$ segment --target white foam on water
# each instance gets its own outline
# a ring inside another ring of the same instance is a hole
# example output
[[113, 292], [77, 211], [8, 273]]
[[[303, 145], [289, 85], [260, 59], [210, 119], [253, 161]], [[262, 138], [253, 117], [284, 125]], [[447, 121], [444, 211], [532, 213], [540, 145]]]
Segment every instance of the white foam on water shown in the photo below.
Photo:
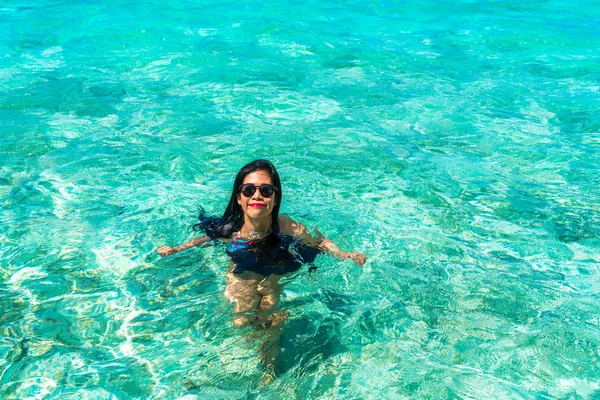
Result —
[[350, 68], [344, 68], [336, 70], [333, 75], [336, 79], [342, 83], [347, 84], [353, 84], [363, 82], [365, 77], [365, 74], [363, 69], [359, 67], [352, 67]]
[[[160, 312], [150, 312], [137, 307], [137, 298], [129, 293], [123, 283], [119, 285], [125, 296], [110, 302], [116, 312], [112, 316], [112, 320], [122, 322], [116, 333], [126, 339], [117, 348], [109, 350], [114, 354], [115, 358], [126, 356], [136, 359], [138, 363], [144, 365], [146, 369], [149, 373], [154, 383], [152, 391], [154, 395], [160, 395], [164, 393], [166, 388], [162, 383], [159, 375], [154, 367], [153, 360], [144, 358], [140, 354], [140, 350], [136, 349], [133, 340], [135, 336], [131, 331], [132, 322], [137, 316], [148, 314], [160, 316]], [[119, 303], [126, 304], [121, 306]]]
[[151, 68], [161, 66], [167, 66], [172, 64], [172, 61], [177, 57], [167, 57], [169, 58], [165, 58], [150, 62], [151, 63], [147, 64], [146, 68]]
[[96, 119], [96, 123], [101, 126], [108, 127], [113, 127], [119, 122], [119, 118], [117, 114], [111, 114], [101, 118]]
[[490, 400], [520, 398], [513, 389], [517, 387], [510, 382], [499, 379], [487, 374], [480, 373], [478, 374], [464, 374], [454, 378], [454, 381], [460, 382], [460, 387], [456, 389], [460, 394], [472, 399]]
[[[35, 71], [40, 70], [52, 70], [60, 68], [64, 65], [64, 62], [60, 56], [60, 51], [56, 52], [51, 52], [55, 50], [50, 50], [50, 52], [46, 54], [42, 53], [42, 57], [37, 57], [30, 53], [22, 55], [22, 58], [26, 61], [18, 66], [23, 69], [33, 70]], [[59, 57], [55, 57], [56, 54]]]
[[[73, 210], [76, 199], [76, 195], [81, 193], [83, 190], [71, 182], [65, 180], [58, 174], [51, 170], [45, 170], [40, 173], [40, 177], [43, 181], [51, 183], [52, 187], [55, 190], [47, 192], [51, 196], [54, 206], [52, 212], [60, 219], [64, 219], [67, 215], [67, 214]], [[41, 191], [45, 191], [42, 187], [38, 185]]]
[[215, 35], [216, 34], [218, 30], [217, 29], [207, 28], [200, 28], [202, 29], [198, 29], [197, 33], [202, 37], [206, 37]]
[[72, 355], [70, 360], [71, 366], [72, 368], [77, 369], [83, 368], [86, 364], [82, 357], [78, 355]]
[[99, 272], [101, 271], [107, 275], [111, 275], [119, 279], [123, 278], [129, 271], [142, 265], [134, 260], [137, 256], [137, 252], [131, 242], [132, 238], [121, 239], [120, 241], [115, 237], [109, 235], [102, 241], [105, 245], [90, 249], [95, 254]]
[[322, 96], [306, 96], [301, 93], [283, 89], [269, 82], [255, 81], [246, 84], [227, 86], [222, 84], [212, 83], [199, 84], [169, 91], [170, 95], [189, 96], [196, 96], [200, 95], [211, 100], [217, 107], [220, 114], [228, 115], [234, 119], [241, 120], [250, 126], [263, 127], [265, 123], [271, 124], [275, 123], [289, 125], [300, 123], [311, 122], [326, 119], [342, 111], [339, 102]]
[[426, 58], [432, 59], [434, 58], [438, 58], [442, 55], [441, 54], [431, 51], [412, 51], [408, 50], [407, 52], [412, 53], [416, 55], [423, 56]]
[[19, 387], [16, 392], [18, 398], [37, 399], [42, 399], [52, 393], [58, 386], [57, 382], [52, 379], [44, 377], [36, 377], [24, 380]]
[[[151, 129], [155, 128], [159, 129], [167, 124], [172, 112], [161, 107], [157, 104], [153, 102], [148, 102], [138, 111], [132, 113], [130, 120], [130, 129], [134, 130], [137, 136], [142, 135], [155, 137], [157, 134], [157, 129]], [[145, 144], [144, 140], [135, 136], [130, 136], [130, 144]]]
[[201, 96], [212, 91], [218, 92], [226, 87], [222, 84], [210, 83], [198, 83], [200, 84], [187, 85], [183, 85], [167, 90], [166, 93], [171, 96], [190, 97], [194, 97]]
[[[422, 345], [426, 345], [429, 338], [429, 333], [430, 329], [426, 322], [422, 321], [416, 321], [407, 328], [406, 327], [405, 335], [416, 343], [418, 343]], [[390, 333], [394, 333], [393, 331]]]
[[488, 230], [501, 233], [508, 236], [515, 235], [525, 236], [538, 234], [541, 233], [533, 229], [522, 227], [518, 225], [508, 221], [496, 220], [479, 216], [473, 216], [473, 226], [477, 226]]
[[[283, 124], [290, 125], [300, 123], [314, 122], [326, 119], [342, 111], [339, 102], [320, 96], [306, 96], [296, 92], [281, 90], [270, 92], [266, 91], [256, 95], [263, 101], [254, 103], [252, 106], [245, 106], [240, 112], [235, 110], [235, 105], [227, 108], [226, 112], [232, 113], [234, 118], [243, 120], [250, 125], [262, 122], [266, 122], [270, 123], [277, 122]], [[262, 105], [263, 109], [256, 107]]]
[[13, 79], [21, 73], [20, 69], [16, 67], [11, 67], [13, 68], [0, 68], [0, 81], [9, 81]]
[[45, 57], [49, 57], [55, 54], [62, 52], [63, 50], [62, 46], [54, 46], [45, 50], [40, 54]]
[[67, 113], [57, 112], [48, 118], [47, 124], [51, 127], [46, 131], [50, 137], [56, 139], [75, 139], [81, 137], [85, 132], [93, 123], [90, 119], [77, 117], [74, 113]]
[[277, 50], [281, 53], [294, 58], [304, 56], [311, 56], [315, 54], [311, 51], [310, 51], [308, 46], [300, 44], [293, 42], [283, 42], [275, 40], [269, 35], [261, 35], [258, 39], [259, 44], [262, 46], [272, 48]]
[[292, 44], [282, 45], [281, 48], [282, 48], [281, 52], [292, 57], [296, 57], [310, 55], [314, 55], [314, 53], [309, 50], [308, 46], [303, 45], [295, 43], [290, 43]]
[[74, 393], [72, 398], [76, 399], [87, 400], [107, 399], [108, 400], [118, 400], [117, 396], [109, 392], [103, 388], [94, 388], [90, 389], [80, 389]]
[[82, 193], [82, 190], [71, 182], [64, 180], [61, 176], [50, 170], [45, 170], [40, 173], [40, 177], [47, 181], [52, 183], [53, 188], [55, 188], [60, 194], [64, 200], [74, 200], [74, 194]]
[[566, 245], [573, 254], [573, 261], [589, 261], [591, 260], [600, 263], [600, 251], [587, 246], [584, 246], [578, 243], [575, 242], [571, 243], [567, 243]]
[[25, 267], [20, 269], [9, 278], [8, 283], [16, 286], [17, 287], [21, 285], [24, 282], [28, 280], [36, 280], [45, 277], [49, 275], [42, 269], [44, 268], [39, 266], [37, 267]]
[[557, 386], [548, 389], [549, 393], [557, 398], [565, 396], [573, 391], [577, 393], [577, 395], [586, 398], [591, 395], [600, 388], [600, 384], [597, 382], [591, 382], [585, 379], [578, 378], [572, 377], [574, 378], [559, 378], [556, 382]]
[[147, 63], [144, 67], [135, 68], [129, 75], [129, 79], [136, 80], [146, 80], [150, 79], [156, 81], [164, 80], [171, 72], [173, 62], [182, 57], [182, 54], [169, 54], [171, 55]]

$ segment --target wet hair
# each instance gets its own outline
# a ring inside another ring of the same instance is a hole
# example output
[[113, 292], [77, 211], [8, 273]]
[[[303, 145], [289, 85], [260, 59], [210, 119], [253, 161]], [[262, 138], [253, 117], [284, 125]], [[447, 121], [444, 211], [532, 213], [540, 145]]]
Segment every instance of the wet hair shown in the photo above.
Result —
[[200, 222], [192, 227], [196, 231], [205, 231], [207, 235], [212, 239], [221, 238], [229, 238], [234, 232], [238, 231], [242, 228], [244, 221], [244, 214], [240, 205], [238, 204], [237, 199], [240, 194], [240, 188], [246, 176], [251, 173], [258, 171], [263, 171], [269, 174], [273, 185], [276, 189], [274, 195], [275, 204], [271, 216], [272, 220], [271, 225], [271, 231], [276, 233], [279, 231], [278, 216], [282, 197], [282, 193], [280, 179], [277, 171], [272, 163], [263, 159], [258, 159], [242, 167], [235, 178], [230, 199], [225, 211], [222, 217], [216, 217], [207, 215], [203, 208], [200, 211], [199, 218]]

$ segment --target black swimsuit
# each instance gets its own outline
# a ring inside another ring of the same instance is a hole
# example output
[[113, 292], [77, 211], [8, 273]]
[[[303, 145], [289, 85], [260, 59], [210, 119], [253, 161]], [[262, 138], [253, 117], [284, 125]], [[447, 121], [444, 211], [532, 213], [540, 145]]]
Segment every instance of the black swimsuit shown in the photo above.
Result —
[[243, 240], [238, 233], [233, 241], [226, 245], [227, 252], [235, 266], [233, 273], [240, 274], [246, 271], [250, 271], [265, 276], [265, 277], [273, 274], [280, 275], [298, 271], [304, 263], [313, 263], [320, 251], [296, 240], [290, 236], [272, 233], [263, 239], [255, 241], [251, 241]]

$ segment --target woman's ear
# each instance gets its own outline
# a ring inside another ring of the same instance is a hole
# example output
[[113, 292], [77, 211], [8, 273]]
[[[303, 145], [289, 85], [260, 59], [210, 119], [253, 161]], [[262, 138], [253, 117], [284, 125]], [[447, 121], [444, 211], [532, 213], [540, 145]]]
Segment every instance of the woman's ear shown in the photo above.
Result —
[[237, 202], [240, 206], [241, 204], [241, 196], [238, 192], [237, 197]]

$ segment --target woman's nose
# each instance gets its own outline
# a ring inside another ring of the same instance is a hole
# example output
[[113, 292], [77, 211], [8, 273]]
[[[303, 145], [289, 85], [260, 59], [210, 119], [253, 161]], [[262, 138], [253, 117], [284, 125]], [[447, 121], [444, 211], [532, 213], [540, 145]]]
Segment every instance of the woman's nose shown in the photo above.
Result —
[[253, 194], [251, 198], [257, 200], [262, 199], [262, 194], [261, 196], [260, 190], [257, 189], [254, 194]]

